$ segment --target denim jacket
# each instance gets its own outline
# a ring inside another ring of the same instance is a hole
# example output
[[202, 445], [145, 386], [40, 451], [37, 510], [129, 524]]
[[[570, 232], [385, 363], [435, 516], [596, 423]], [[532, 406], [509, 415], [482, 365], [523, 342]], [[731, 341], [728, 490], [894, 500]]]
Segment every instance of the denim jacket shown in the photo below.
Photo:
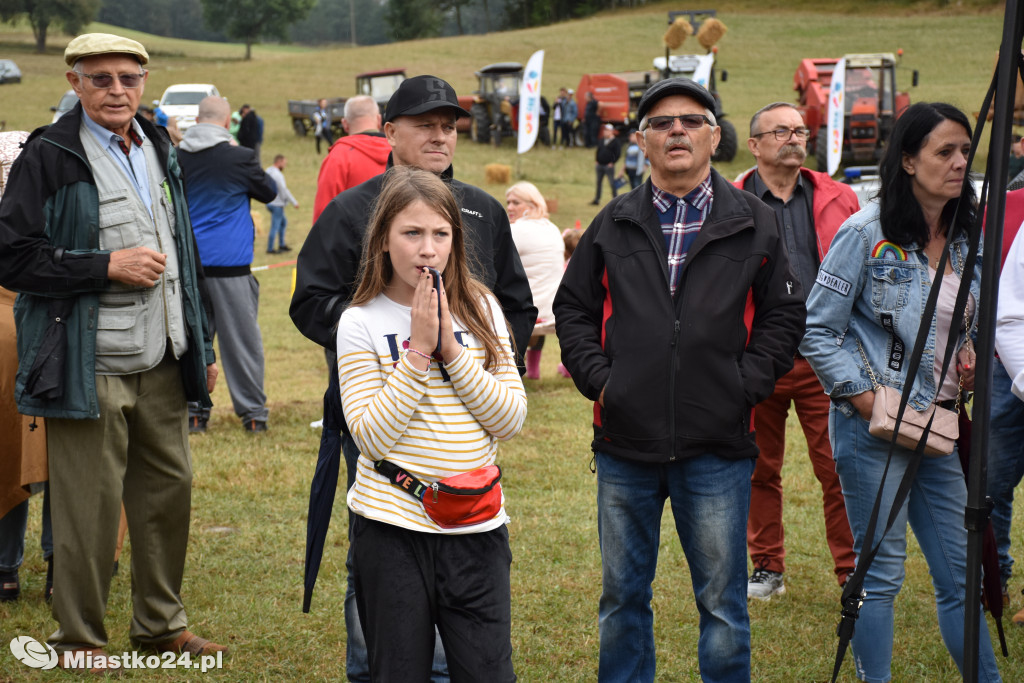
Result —
[[[902, 391], [911, 354], [917, 338], [919, 324], [931, 287], [927, 257], [917, 244], [897, 245], [887, 240], [881, 230], [878, 202], [873, 202], [845, 221], [834, 239], [807, 301], [807, 330], [799, 351], [808, 360], [830, 398], [845, 415], [853, 415], [856, 411], [846, 398], [874, 388], [858, 347], [858, 340], [878, 382]], [[937, 393], [934, 374], [936, 324], [933, 317], [909, 402], [910, 407], [920, 411], [932, 403]], [[961, 278], [969, 247], [966, 236], [960, 235], [950, 245], [950, 259], [954, 270]], [[978, 257], [969, 289], [976, 303], [980, 300], [981, 258]], [[976, 335], [977, 307], [968, 333]]]

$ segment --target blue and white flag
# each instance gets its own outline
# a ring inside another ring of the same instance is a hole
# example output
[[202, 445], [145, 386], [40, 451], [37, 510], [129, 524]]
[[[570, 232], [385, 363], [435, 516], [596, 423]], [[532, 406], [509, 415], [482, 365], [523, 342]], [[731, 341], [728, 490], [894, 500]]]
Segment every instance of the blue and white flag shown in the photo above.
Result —
[[844, 57], [836, 63], [833, 71], [829, 93], [827, 121], [827, 174], [833, 176], [837, 171], [841, 162], [843, 145], [845, 110], [845, 79], [846, 61]]
[[527, 64], [520, 90], [518, 130], [518, 153], [522, 154], [530, 150], [537, 139], [540, 123], [540, 115], [541, 79], [543, 64], [544, 50], [538, 50], [530, 58]]

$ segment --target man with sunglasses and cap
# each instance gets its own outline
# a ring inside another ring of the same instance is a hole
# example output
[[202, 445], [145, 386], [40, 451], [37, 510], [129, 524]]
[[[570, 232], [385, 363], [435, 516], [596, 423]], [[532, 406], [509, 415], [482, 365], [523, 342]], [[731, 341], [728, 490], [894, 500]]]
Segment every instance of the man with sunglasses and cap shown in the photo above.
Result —
[[660, 522], [666, 499], [670, 500], [678, 536], [689, 566], [700, 622], [698, 660], [703, 681], [750, 680], [750, 634], [746, 595], [746, 529], [751, 477], [757, 452], [751, 421], [754, 406], [772, 393], [776, 379], [789, 370], [804, 328], [805, 308], [773, 212], [755, 197], [738, 189], [711, 168], [710, 159], [720, 139], [711, 93], [690, 79], [674, 78], [660, 81], [647, 90], [639, 104], [637, 142], [651, 163], [651, 177], [641, 186], [612, 200], [587, 228], [568, 265], [553, 305], [563, 362], [582, 394], [595, 402], [593, 443], [603, 580], [599, 611], [599, 681], [654, 681], [656, 664], [651, 603], [658, 554]]
[[209, 403], [217, 373], [209, 331], [199, 295], [198, 262], [179, 167], [165, 130], [136, 115], [144, 89], [148, 53], [139, 42], [114, 35], [92, 33], [75, 38], [66, 46], [67, 79], [81, 101], [55, 124], [34, 131], [13, 170], [0, 212], [0, 284], [19, 292], [16, 308], [19, 360], [16, 394], [20, 413], [46, 417], [54, 549], [53, 614], [59, 625], [48, 641], [58, 651], [60, 666], [106, 668], [104, 619], [123, 500], [132, 541], [132, 619], [130, 635], [133, 646], [148, 651], [199, 654], [226, 650], [189, 632], [180, 593], [188, 539], [192, 475], [186, 418], [186, 400]]
[[[786, 422], [792, 402], [807, 441], [809, 457], [822, 490], [827, 543], [833, 557], [835, 578], [841, 586], [856, 567], [853, 541], [841, 488], [832, 455], [828, 429], [829, 399], [809, 364], [797, 352], [792, 370], [778, 380], [774, 393], [755, 409], [755, 430], [760, 451], [752, 479], [751, 502], [747, 533], [748, 549], [754, 569], [748, 580], [747, 598], [767, 600], [786, 591], [783, 579], [785, 551], [782, 514], [783, 498], [781, 473], [786, 445]], [[857, 198], [850, 186], [834, 181], [827, 174], [803, 168], [809, 131], [795, 105], [777, 101], [760, 109], [751, 119], [748, 146], [758, 165], [737, 181], [737, 186], [757, 196], [774, 210], [787, 247], [792, 266], [806, 297], [817, 276], [818, 268], [841, 224], [860, 208]]]
[[[449, 185], [460, 205], [474, 274], [492, 290], [503, 310], [516, 345], [517, 363], [523, 372], [523, 356], [537, 316], [526, 275], [513, 242], [507, 215], [502, 205], [488, 193], [453, 178], [452, 161], [457, 140], [456, 119], [470, 114], [459, 106], [455, 90], [442, 79], [427, 74], [404, 80], [390, 99], [384, 114], [384, 133], [392, 150], [386, 167], [411, 165], [436, 174]], [[304, 335], [327, 349], [334, 351], [338, 322], [355, 289], [365, 230], [385, 177], [379, 175], [338, 195], [327, 205], [311, 229], [298, 256], [296, 285], [290, 308], [291, 319]], [[370, 680], [369, 673], [382, 680], [401, 679], [401, 672], [389, 674], [381, 669], [392, 662], [369, 662], [369, 672], [355, 602], [350, 561], [349, 587], [346, 594], [347, 670], [349, 681]], [[341, 428], [342, 449], [348, 472], [348, 490], [353, 484], [359, 451], [343, 427], [337, 372], [331, 374], [325, 398], [324, 433]], [[443, 652], [435, 654], [435, 680], [444, 673]]]

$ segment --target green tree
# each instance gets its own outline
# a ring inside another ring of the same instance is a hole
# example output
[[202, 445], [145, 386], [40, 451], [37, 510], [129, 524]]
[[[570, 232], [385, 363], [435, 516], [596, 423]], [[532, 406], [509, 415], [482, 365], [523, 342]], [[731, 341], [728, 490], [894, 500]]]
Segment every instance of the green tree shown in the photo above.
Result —
[[462, 16], [462, 8], [467, 5], [471, 4], [474, 0], [437, 0], [438, 8], [443, 12], [449, 12], [454, 14], [455, 22], [457, 29], [459, 35], [464, 35]]
[[385, 20], [388, 24], [391, 37], [396, 41], [401, 41], [432, 37], [439, 35], [443, 16], [436, 3], [422, 0], [388, 0], [384, 15]]
[[70, 35], [77, 34], [83, 27], [94, 19], [99, 8], [100, 0], [0, 0], [0, 20], [9, 23], [16, 23], [23, 15], [30, 21], [36, 43], [36, 51], [40, 53], [45, 52], [47, 33], [51, 23]]
[[246, 48], [245, 60], [251, 60], [251, 46], [263, 37], [276, 38], [283, 41], [287, 39], [287, 30], [290, 25], [304, 19], [316, 3], [316, 0], [234, 0], [230, 2], [223, 0], [202, 0], [204, 20], [208, 27], [217, 31], [223, 31], [227, 36], [245, 42]]

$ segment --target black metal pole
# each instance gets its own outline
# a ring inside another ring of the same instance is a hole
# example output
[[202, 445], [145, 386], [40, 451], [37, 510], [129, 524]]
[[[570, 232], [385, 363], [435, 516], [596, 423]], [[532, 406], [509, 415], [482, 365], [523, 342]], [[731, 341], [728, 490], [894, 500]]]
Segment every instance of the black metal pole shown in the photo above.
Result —
[[1008, 0], [1006, 4], [1002, 40], [998, 60], [994, 109], [988, 161], [989, 194], [987, 206], [979, 324], [971, 451], [965, 526], [968, 530], [966, 590], [966, 611], [964, 633], [964, 681], [971, 683], [978, 681], [980, 621], [980, 598], [983, 534], [988, 518], [986, 499], [988, 442], [997, 299], [1008, 165], [1008, 153], [1013, 114], [1013, 105], [1018, 59], [1021, 49], [1024, 16], [1020, 13], [1024, 6], [1017, 0]]

